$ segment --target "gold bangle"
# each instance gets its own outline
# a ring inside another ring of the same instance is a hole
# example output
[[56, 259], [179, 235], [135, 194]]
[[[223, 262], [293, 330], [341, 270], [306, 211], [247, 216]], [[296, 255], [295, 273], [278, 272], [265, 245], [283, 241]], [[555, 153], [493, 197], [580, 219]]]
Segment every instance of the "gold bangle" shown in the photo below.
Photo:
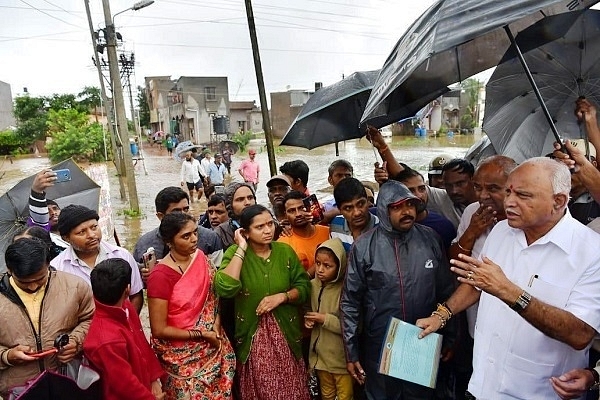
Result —
[[236, 251], [233, 255], [234, 257], [238, 256], [236, 257], [241, 258], [239, 259], [243, 262], [245, 258], [244, 256], [239, 254]]
[[434, 316], [434, 315], [438, 317], [441, 322], [441, 324], [440, 329], [444, 327], [445, 326], [447, 321], [442, 314], [437, 311], [435, 311], [430, 315]]
[[460, 250], [462, 250], [464, 252], [471, 253], [472, 251], [473, 250], [467, 249], [465, 248], [460, 245], [460, 241], [457, 241], [456, 243]]
[[448, 319], [452, 318], [453, 314], [448, 307], [443, 304], [438, 303], [437, 306], [436, 312], [440, 313], [441, 314], [445, 314], [444, 318], [447, 320], [450, 320]]
[[284, 294], [286, 298], [286, 299], [285, 303], [289, 303], [291, 300], [290, 296], [288, 292], [289, 291], [285, 291]]
[[440, 304], [442, 305], [441, 306], [445, 308], [449, 315], [448, 319], [452, 318], [454, 314], [450, 308], [447, 304], [448, 303], [444, 302]]

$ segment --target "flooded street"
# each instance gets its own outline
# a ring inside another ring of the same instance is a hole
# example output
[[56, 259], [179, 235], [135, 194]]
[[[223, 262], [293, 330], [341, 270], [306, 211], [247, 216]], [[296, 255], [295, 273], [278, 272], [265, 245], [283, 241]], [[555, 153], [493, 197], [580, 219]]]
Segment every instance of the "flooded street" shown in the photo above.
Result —
[[[118, 180], [113, 163], [108, 163], [108, 170], [113, 218], [120, 241], [122, 246], [131, 249], [142, 234], [158, 226], [158, 220], [155, 215], [154, 198], [158, 191], [167, 186], [180, 186], [180, 163], [168, 157], [165, 149], [144, 146], [146, 174], [141, 160], [135, 166], [138, 193], [142, 214], [141, 218], [130, 218], [122, 211], [128, 208], [128, 204], [120, 199]], [[438, 138], [395, 137], [386, 139], [397, 159], [426, 174], [428, 161], [439, 153], [446, 153], [461, 158], [475, 139], [473, 136], [457, 136], [451, 139], [446, 137]], [[327, 181], [327, 167], [336, 158], [334, 144], [310, 150], [293, 147], [275, 147], [277, 167], [289, 160], [303, 159], [310, 166], [309, 189], [319, 197], [323, 198], [331, 193], [331, 188]], [[348, 160], [354, 167], [355, 178], [366, 181], [373, 181], [373, 164], [376, 160], [372, 147], [368, 141], [362, 139], [339, 143], [339, 157]], [[51, 165], [47, 158], [24, 158], [15, 160], [11, 164], [9, 160], [0, 160], [0, 193], [2, 194], [25, 177], [37, 173], [40, 169]], [[257, 149], [257, 158], [261, 165], [260, 182], [257, 197], [259, 203], [268, 204], [267, 192], [264, 184], [270, 176], [266, 149], [263, 138], [251, 141], [250, 147]], [[237, 153], [233, 158], [232, 175], [228, 180], [242, 181], [236, 169], [247, 155]], [[192, 212], [197, 216], [206, 209], [206, 199], [191, 204]]]

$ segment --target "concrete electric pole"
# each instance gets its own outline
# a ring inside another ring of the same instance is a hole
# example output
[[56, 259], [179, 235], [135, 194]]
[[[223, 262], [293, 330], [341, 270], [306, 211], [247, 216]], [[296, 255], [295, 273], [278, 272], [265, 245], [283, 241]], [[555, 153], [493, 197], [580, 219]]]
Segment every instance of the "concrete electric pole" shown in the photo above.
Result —
[[104, 78], [101, 67], [96, 46], [97, 42], [93, 25], [89, 4], [89, 0], [85, 0], [85, 4], [89, 27], [92, 40], [93, 52], [93, 58], [98, 74], [103, 105], [107, 111], [108, 130], [109, 130], [111, 145], [113, 153], [113, 158], [119, 174], [120, 196], [122, 200], [126, 199], [126, 186], [122, 160], [117, 150], [115, 130], [111, 118], [115, 114], [112, 105], [112, 98], [109, 103], [104, 82]]
[[273, 140], [267, 102], [261, 63], [257, 39], [251, 0], [245, 0], [246, 9], [252, 49], [255, 69], [260, 101], [263, 120], [263, 128], [264, 128], [267, 151], [271, 176], [278, 174], [275, 158]]
[[109, 65], [110, 77], [112, 85], [118, 134], [121, 139], [121, 148], [128, 191], [130, 208], [134, 212], [139, 213], [140, 210], [131, 150], [130, 151], [129, 140], [128, 126], [126, 117], [122, 85], [119, 70], [117, 53], [116, 49], [117, 45], [114, 22], [110, 12], [110, 7], [109, 0], [102, 0], [106, 28], [107, 44], [107, 49]]

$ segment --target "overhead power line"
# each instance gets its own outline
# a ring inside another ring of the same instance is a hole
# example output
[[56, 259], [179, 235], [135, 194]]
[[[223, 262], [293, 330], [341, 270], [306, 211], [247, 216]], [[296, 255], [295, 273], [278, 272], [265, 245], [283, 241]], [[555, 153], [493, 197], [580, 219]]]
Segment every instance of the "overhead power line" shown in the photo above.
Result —
[[[55, 16], [50, 14], [49, 13], [38, 8], [28, 3], [24, 0], [19, 0], [23, 3], [29, 6], [30, 8], [35, 10], [49, 17], [69, 25], [81, 28], [80, 26], [71, 23]], [[49, 10], [52, 11], [56, 11], [54, 10]]]

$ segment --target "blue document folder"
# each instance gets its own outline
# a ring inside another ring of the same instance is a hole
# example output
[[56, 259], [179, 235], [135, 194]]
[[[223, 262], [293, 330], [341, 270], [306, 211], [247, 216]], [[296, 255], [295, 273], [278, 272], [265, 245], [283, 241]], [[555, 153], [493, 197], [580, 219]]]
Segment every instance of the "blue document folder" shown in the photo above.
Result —
[[435, 333], [430, 334], [422, 339], [417, 338], [422, 329], [392, 316], [390, 320], [381, 353], [379, 368], [380, 373], [428, 387], [435, 388], [442, 343], [442, 335]]

